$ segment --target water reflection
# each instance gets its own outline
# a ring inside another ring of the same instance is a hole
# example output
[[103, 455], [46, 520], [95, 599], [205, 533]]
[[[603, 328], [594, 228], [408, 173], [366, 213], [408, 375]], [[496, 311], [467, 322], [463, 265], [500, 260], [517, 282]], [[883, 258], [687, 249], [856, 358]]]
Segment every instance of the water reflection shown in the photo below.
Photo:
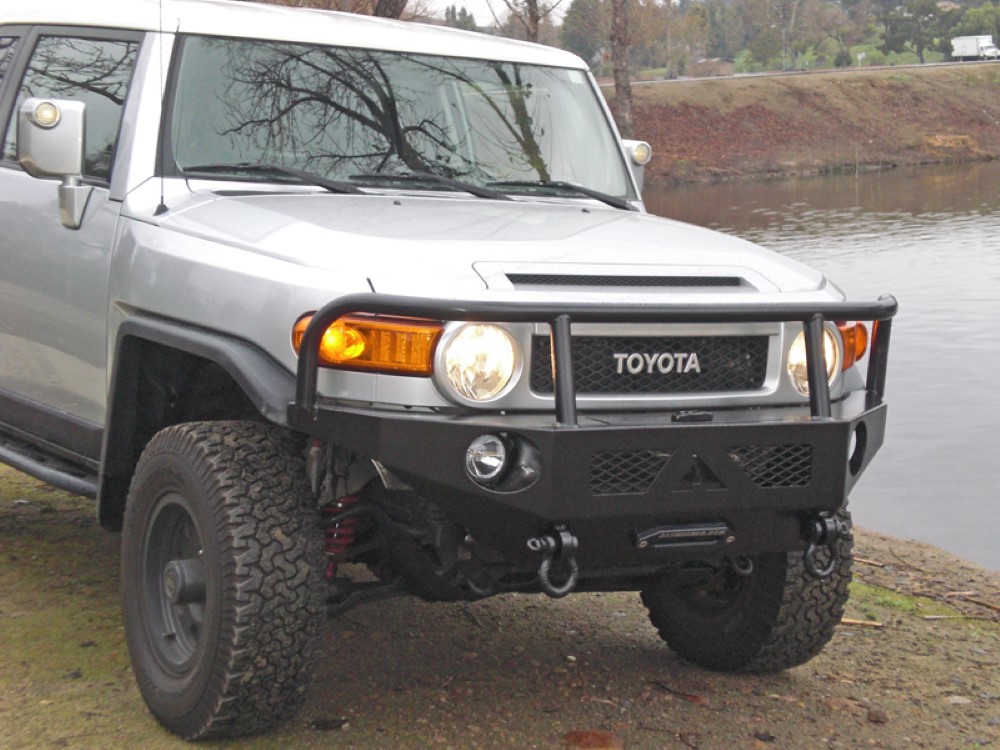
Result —
[[844, 176], [675, 188], [650, 185], [644, 195], [652, 212], [736, 234], [821, 269], [854, 299], [872, 298], [889, 291], [900, 299], [900, 314], [895, 323], [888, 384], [889, 428], [885, 447], [852, 496], [852, 509], [859, 523], [895, 535], [932, 542], [972, 560], [1000, 569], [1000, 526], [995, 479], [1000, 418], [1000, 330], [1000, 164], [992, 163]]

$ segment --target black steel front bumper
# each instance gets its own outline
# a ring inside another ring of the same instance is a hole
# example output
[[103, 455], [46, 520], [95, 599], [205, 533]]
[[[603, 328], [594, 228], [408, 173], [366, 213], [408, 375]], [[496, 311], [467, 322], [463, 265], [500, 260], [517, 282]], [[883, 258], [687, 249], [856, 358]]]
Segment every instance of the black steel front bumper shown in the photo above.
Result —
[[[883, 399], [891, 320], [898, 306], [891, 296], [869, 304], [698, 306], [557, 306], [443, 302], [375, 295], [356, 295], [335, 301], [318, 312], [303, 337], [295, 403], [289, 406], [289, 425], [379, 461], [467, 527], [478, 540], [527, 565], [534, 559], [525, 540], [558, 524], [568, 525], [580, 541], [578, 558], [582, 571], [611, 571], [716, 554], [734, 555], [802, 547], [804, 526], [818, 513], [837, 510], [883, 441], [886, 409]], [[551, 323], [555, 364], [556, 414], [454, 415], [358, 408], [316, 399], [317, 351], [321, 333], [339, 316], [360, 312], [414, 316], [442, 320]], [[709, 421], [692, 421], [682, 412], [577, 414], [569, 347], [571, 322], [765, 322], [802, 320], [806, 334], [811, 394], [810, 407], [716, 410]], [[823, 323], [826, 319], [875, 321], [866, 389], [832, 404], [820, 354]], [[465, 451], [476, 436], [502, 434], [516, 456], [515, 470], [495, 487], [481, 487], [465, 473]]]

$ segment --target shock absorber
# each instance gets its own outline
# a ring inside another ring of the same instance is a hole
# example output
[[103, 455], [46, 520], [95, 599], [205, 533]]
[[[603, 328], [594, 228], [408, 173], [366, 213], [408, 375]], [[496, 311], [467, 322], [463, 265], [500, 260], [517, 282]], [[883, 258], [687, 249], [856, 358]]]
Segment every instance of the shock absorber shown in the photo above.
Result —
[[344, 517], [346, 511], [350, 510], [360, 499], [355, 495], [346, 495], [322, 509], [325, 525], [325, 539], [326, 553], [328, 560], [326, 573], [328, 581], [336, 578], [338, 562], [346, 556], [355, 542], [359, 520], [358, 516], [350, 514]]

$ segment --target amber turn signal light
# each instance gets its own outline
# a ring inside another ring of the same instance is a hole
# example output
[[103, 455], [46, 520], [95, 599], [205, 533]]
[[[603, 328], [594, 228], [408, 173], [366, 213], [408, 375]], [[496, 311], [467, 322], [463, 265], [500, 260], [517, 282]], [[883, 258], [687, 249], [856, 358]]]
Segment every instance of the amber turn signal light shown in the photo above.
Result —
[[844, 349], [842, 369], [846, 371], [866, 355], [868, 344], [868, 331], [864, 324], [853, 322], [851, 323], [838, 323], [837, 326], [842, 338]]
[[[397, 317], [354, 315], [340, 318], [328, 327], [321, 340], [319, 352], [320, 364], [327, 367], [410, 375], [430, 376], [433, 372], [433, 361], [435, 346], [443, 330], [443, 324], [433, 321]], [[311, 313], [299, 319], [293, 328], [292, 341], [295, 352], [299, 353], [304, 332], [312, 317]]]

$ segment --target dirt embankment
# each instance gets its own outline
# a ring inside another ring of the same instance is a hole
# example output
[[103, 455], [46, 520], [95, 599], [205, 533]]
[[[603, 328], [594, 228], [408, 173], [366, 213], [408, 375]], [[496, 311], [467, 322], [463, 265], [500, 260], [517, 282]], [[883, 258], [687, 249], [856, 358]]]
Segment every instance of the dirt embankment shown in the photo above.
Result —
[[903, 165], [1000, 158], [1000, 63], [984, 63], [921, 68], [862, 70], [786, 76], [716, 78], [634, 85], [635, 137], [651, 142], [655, 156], [646, 173], [653, 179], [692, 181], [882, 168]]
[[[846, 619], [824, 652], [806, 665], [775, 675], [722, 675], [699, 669], [673, 655], [657, 637], [636, 594], [579, 594], [555, 602], [536, 596], [504, 595], [476, 603], [430, 604], [399, 598], [358, 608], [329, 623], [311, 695], [301, 715], [270, 735], [207, 747], [272, 748], [440, 749], [618, 748], [660, 750], [794, 750], [879, 748], [953, 750], [1000, 746], [1000, 573], [973, 566], [935, 548], [859, 531], [856, 544], [856, 573]], [[91, 502], [69, 496], [0, 466], [0, 748], [34, 750], [41, 748], [192, 748], [162, 730], [145, 708], [128, 667], [118, 589], [119, 537], [97, 529]]]

